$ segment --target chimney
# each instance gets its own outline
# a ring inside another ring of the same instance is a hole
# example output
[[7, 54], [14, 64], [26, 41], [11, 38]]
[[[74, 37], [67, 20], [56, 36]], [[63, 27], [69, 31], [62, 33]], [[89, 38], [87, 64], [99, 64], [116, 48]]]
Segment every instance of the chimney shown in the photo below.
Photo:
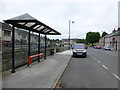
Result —
[[111, 32], [113, 33], [117, 32], [116, 31], [114, 27], [114, 30]]

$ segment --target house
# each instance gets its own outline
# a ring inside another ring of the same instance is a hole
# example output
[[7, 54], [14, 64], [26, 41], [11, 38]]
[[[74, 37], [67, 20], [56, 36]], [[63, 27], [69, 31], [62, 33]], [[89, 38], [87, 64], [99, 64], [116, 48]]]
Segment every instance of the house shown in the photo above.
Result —
[[0, 23], [0, 39], [2, 36], [2, 23]]
[[12, 34], [11, 36], [12, 29], [13, 28], [9, 25], [5, 23], [0, 23], [1, 25], [0, 29], [1, 27], [2, 40], [3, 43], [7, 43], [11, 42]]
[[[69, 44], [69, 39], [62, 39], [62, 44], [66, 46], [68, 46]], [[71, 45], [75, 44], [76, 42], [76, 38], [72, 39], [70, 39], [70, 45]]]
[[120, 50], [120, 30], [116, 30], [114, 29], [112, 33], [111, 33], [109, 37], [110, 41], [110, 47], [114, 49], [115, 50]]
[[1, 43], [2, 33], [2, 24], [0, 22], [0, 53], [2, 49], [2, 48], [1, 45], [2, 47]]
[[99, 40], [99, 44], [103, 47], [105, 46], [105, 37], [103, 37]]
[[15, 35], [15, 45], [26, 45], [28, 42], [28, 32], [22, 29], [18, 28], [16, 28]]
[[108, 46], [113, 50], [120, 50], [120, 30], [119, 29], [117, 30], [114, 29], [112, 32], [113, 33], [108, 34], [100, 39], [99, 42], [101, 45], [102, 46]]

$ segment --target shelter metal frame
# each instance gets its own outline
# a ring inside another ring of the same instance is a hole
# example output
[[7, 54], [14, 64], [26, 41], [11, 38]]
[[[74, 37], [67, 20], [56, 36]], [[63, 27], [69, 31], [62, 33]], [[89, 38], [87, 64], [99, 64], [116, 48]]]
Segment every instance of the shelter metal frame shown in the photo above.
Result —
[[[30, 44], [31, 32], [30, 34], [31, 30], [33, 32], [35, 32], [39, 34], [38, 37], [38, 54], [40, 53], [40, 34], [44, 34], [45, 36], [45, 60], [46, 58], [46, 52], [47, 44], [46, 46], [47, 42], [47, 39], [46, 41], [47, 35], [60, 35], [62, 34], [48, 26], [43, 23], [39, 21], [33, 17], [26, 13], [26, 14], [21, 15], [7, 20], [3, 20], [4, 22], [12, 25], [12, 69], [11, 73], [15, 73], [15, 52], [14, 54], [15, 50], [15, 44], [14, 46], [15, 40], [15, 27], [24, 29], [29, 31], [28, 38], [28, 56], [30, 56]], [[38, 63], [39, 61], [40, 63], [39, 57], [38, 55]]]

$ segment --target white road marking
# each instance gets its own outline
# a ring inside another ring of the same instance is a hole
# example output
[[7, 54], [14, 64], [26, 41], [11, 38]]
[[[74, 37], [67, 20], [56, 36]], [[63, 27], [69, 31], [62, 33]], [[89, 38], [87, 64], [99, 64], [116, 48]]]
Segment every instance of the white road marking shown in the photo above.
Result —
[[67, 67], [67, 64], [64, 66]]
[[104, 65], [102, 65], [104, 68], [108, 70], [108, 68]]
[[98, 61], [96, 62], [100, 63], [102, 62]]
[[119, 81], [120, 79], [116, 74], [112, 73]]

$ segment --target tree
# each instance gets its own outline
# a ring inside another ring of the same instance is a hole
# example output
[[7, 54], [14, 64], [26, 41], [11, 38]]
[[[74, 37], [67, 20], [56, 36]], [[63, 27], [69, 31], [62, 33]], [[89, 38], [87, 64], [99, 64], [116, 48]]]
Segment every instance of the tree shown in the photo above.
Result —
[[101, 37], [103, 37], [109, 33], [106, 33], [105, 31], [103, 32]]
[[85, 39], [78, 39], [77, 38], [76, 43], [85, 43]]
[[59, 39], [55, 39], [55, 41], [61, 41]]
[[86, 42], [88, 43], [92, 43], [93, 46], [93, 43], [99, 42], [100, 37], [100, 33], [98, 32], [88, 32], [86, 35]]

